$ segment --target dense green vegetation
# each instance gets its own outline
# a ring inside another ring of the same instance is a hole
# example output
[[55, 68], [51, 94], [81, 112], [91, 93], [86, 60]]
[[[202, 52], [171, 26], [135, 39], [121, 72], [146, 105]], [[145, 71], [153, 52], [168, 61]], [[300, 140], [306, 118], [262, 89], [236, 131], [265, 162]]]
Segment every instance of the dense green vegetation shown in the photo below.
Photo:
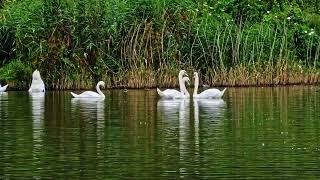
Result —
[[320, 65], [319, 61], [320, 51], [320, 0], [294, 0], [290, 2], [279, 0], [221, 0], [217, 1], [203, 0], [196, 1], [190, 0], [84, 0], [80, 1], [66, 0], [4, 0], [1, 5], [0, 16], [0, 36], [1, 40], [0, 53], [0, 80], [8, 82], [16, 88], [25, 88], [30, 82], [32, 70], [39, 69], [47, 86], [52, 89], [75, 88], [86, 88], [91, 87], [99, 80], [104, 80], [109, 87], [134, 87], [177, 86], [176, 74], [182, 68], [189, 71], [198, 70], [202, 75], [202, 82], [212, 85], [262, 85], [308, 83], [315, 83], [319, 81]]

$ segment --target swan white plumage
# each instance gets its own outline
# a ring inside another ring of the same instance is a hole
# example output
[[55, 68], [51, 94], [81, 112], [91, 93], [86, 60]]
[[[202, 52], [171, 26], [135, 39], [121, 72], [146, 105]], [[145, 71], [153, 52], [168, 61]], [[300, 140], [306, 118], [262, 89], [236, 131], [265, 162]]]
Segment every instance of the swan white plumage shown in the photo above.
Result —
[[71, 93], [74, 98], [105, 98], [105, 96], [100, 89], [100, 86], [105, 87], [105, 83], [103, 81], [99, 81], [96, 86], [96, 88], [97, 92], [90, 91], [86, 91], [80, 94], [79, 95], [72, 92]]
[[8, 83], [7, 85], [3, 86], [0, 85], [0, 92], [5, 92], [7, 87], [8, 87]]
[[181, 70], [178, 75], [178, 76], [180, 91], [178, 91], [174, 89], [167, 89], [163, 91], [157, 88], [157, 91], [160, 97], [162, 98], [169, 99], [178, 98], [182, 98], [189, 97], [190, 96], [188, 92], [185, 87], [185, 82], [189, 81], [187, 79], [183, 79], [183, 75], [188, 76], [185, 70]]
[[193, 98], [208, 98], [206, 99], [213, 98], [220, 98], [222, 97], [224, 93], [227, 88], [225, 88], [225, 89], [221, 91], [219, 89], [211, 88], [213, 89], [208, 89], [199, 94], [197, 94], [198, 89], [199, 81], [198, 73], [196, 72], [194, 72], [195, 83], [194, 88]]
[[43, 80], [41, 79], [40, 72], [37, 70], [35, 70], [32, 75], [32, 82], [30, 87], [29, 90], [30, 93], [35, 92], [45, 92], [45, 86]]
[[179, 79], [180, 91], [173, 89], [167, 89], [163, 91], [157, 88], [157, 91], [161, 98], [166, 99], [176, 99], [189, 98], [190, 96], [190, 95], [186, 88], [185, 83], [188, 83], [189, 85], [190, 79], [187, 77], [183, 77], [180, 81]]

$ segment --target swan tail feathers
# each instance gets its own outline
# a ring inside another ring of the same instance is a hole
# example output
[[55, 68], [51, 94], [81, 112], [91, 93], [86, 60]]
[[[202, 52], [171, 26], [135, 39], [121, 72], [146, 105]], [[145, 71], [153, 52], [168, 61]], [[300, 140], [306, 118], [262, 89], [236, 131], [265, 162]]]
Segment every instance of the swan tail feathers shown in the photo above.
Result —
[[79, 95], [76, 94], [72, 92], [71, 91], [71, 95], [74, 97], [78, 97]]
[[157, 92], [162, 98], [164, 95], [164, 94], [161, 90], [157, 88]]
[[7, 85], [1, 87], [0, 85], [0, 92], [2, 92], [6, 91], [7, 86], [8, 87], [8, 83]]

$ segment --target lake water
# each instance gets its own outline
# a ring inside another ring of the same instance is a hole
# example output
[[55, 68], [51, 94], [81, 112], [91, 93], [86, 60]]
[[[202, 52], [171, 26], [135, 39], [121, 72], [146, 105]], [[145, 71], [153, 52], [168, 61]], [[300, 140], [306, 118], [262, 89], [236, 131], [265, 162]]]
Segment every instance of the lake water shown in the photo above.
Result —
[[84, 101], [72, 99], [69, 91], [59, 92], [48, 92], [43, 96], [31, 96], [26, 92], [15, 92], [11, 91], [0, 95], [0, 179], [24, 178], [29, 179], [98, 179], [113, 178], [142, 179], [146, 178], [159, 179], [169, 179], [185, 178], [189, 179], [242, 178], [294, 178], [305, 179], [320, 177], [320, 112], [320, 88], [316, 86], [291, 86], [289, 87], [259, 88], [229, 88], [222, 100], [159, 100], [155, 90], [105, 90], [106, 99], [102, 101]]

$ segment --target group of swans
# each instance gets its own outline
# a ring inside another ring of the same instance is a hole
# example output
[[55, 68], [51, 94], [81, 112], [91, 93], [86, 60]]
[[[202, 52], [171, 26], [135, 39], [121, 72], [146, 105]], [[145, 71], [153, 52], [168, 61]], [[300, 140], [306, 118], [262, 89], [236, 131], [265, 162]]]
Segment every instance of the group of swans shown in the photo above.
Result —
[[[30, 92], [28, 93], [36, 93], [45, 92], [45, 86], [43, 80], [41, 79], [40, 72], [37, 70], [35, 70], [32, 75], [32, 82], [30, 87], [28, 91]], [[0, 92], [5, 92], [8, 86], [8, 84], [2, 87], [1, 86], [0, 84]]]
[[[166, 99], [180, 99], [189, 98], [190, 96], [189, 92], [187, 91], [186, 84], [190, 84], [190, 80], [185, 70], [181, 70], [178, 75], [179, 84], [180, 88], [180, 91], [173, 89], [167, 89], [163, 91], [157, 88], [157, 91], [160, 97]], [[208, 89], [199, 94], [197, 93], [199, 84], [199, 77], [197, 72], [194, 72], [195, 85], [193, 94], [193, 98], [202, 99], [221, 98], [225, 92], [226, 88], [225, 89], [221, 91], [217, 89], [211, 88], [213, 89]], [[29, 89], [29, 93], [44, 93], [45, 91], [45, 86], [43, 81], [41, 78], [39, 70], [35, 70], [32, 75], [32, 81], [31, 85]], [[103, 81], [99, 81], [96, 86], [96, 88], [97, 92], [90, 91], [86, 91], [80, 94], [76, 94], [72, 92], [71, 91], [71, 95], [75, 98], [100, 98], [104, 100], [105, 96], [100, 89], [100, 86], [105, 87], [105, 83]], [[9, 85], [5, 85], [2, 88], [0, 84], [0, 92], [4, 92], [8, 86]]]
[[157, 91], [161, 98], [169, 99], [173, 99], [173, 98], [177, 99], [186, 98], [190, 97], [190, 95], [187, 90], [185, 84], [190, 82], [190, 79], [189, 79], [185, 70], [181, 70], [178, 75], [178, 76], [180, 91], [178, 91], [174, 89], [167, 89], [163, 91], [157, 88]]
[[[157, 88], [157, 91], [161, 98], [170, 99], [180, 99], [189, 98], [190, 96], [189, 92], [188, 92], [185, 83], [190, 84], [190, 80], [185, 70], [181, 70], [178, 75], [179, 84], [180, 88], [180, 91], [173, 89], [167, 89], [163, 91]], [[213, 89], [208, 89], [199, 94], [197, 93], [198, 89], [199, 81], [199, 77], [197, 72], [194, 72], [195, 85], [193, 94], [193, 98], [202, 99], [221, 98], [225, 92], [226, 88], [225, 89], [221, 91], [217, 89], [211, 88]], [[97, 92], [90, 91], [86, 91], [80, 94], [76, 94], [72, 92], [71, 91], [71, 95], [75, 98], [96, 98], [103, 99], [106, 97], [105, 96], [100, 89], [100, 86], [105, 87], [105, 83], [103, 81], [99, 81], [96, 86], [96, 88]], [[33, 77], [31, 86], [29, 90], [29, 92], [45, 92], [45, 86], [41, 78], [40, 74], [38, 70], [33, 71]]]
[[[191, 96], [190, 95], [186, 88], [185, 83], [189, 83], [190, 81], [187, 74], [185, 70], [181, 70], [179, 73], [178, 78], [179, 81], [180, 91], [178, 91], [174, 89], [167, 89], [163, 91], [157, 88], [157, 91], [160, 97], [166, 99], [179, 99], [188, 98]], [[195, 85], [194, 86], [193, 98], [198, 99], [206, 99], [221, 98], [223, 95], [226, 89], [225, 87], [225, 89], [221, 91], [217, 89], [213, 88], [212, 89], [208, 89], [199, 94], [198, 95], [199, 77], [197, 72], [194, 72]]]
[[[29, 91], [31, 93], [38, 93], [45, 92], [45, 86], [43, 80], [41, 79], [40, 72], [37, 70], [36, 70], [33, 72], [32, 79], [33, 77], [32, 82]], [[105, 86], [105, 84], [103, 81], [99, 81], [96, 87], [98, 93], [91, 91], [86, 91], [80, 94], [79, 95], [72, 92], [71, 93], [74, 98], [100, 98], [104, 99], [105, 97], [105, 95], [101, 92], [100, 87], [100, 85]]]
[[[31, 85], [28, 91], [33, 96], [43, 96], [43, 93], [45, 93], [45, 85], [41, 77], [40, 73], [37, 69], [33, 72], [32, 76], [32, 80]], [[80, 94], [79, 95], [72, 92], [71, 93], [74, 98], [99, 98], [104, 99], [105, 97], [105, 96], [100, 89], [100, 86], [105, 86], [105, 84], [103, 81], [99, 81], [96, 87], [97, 91], [97, 92], [90, 91], [86, 91]], [[2, 88], [0, 84], [0, 92], [5, 92], [8, 85], [4, 85]]]

